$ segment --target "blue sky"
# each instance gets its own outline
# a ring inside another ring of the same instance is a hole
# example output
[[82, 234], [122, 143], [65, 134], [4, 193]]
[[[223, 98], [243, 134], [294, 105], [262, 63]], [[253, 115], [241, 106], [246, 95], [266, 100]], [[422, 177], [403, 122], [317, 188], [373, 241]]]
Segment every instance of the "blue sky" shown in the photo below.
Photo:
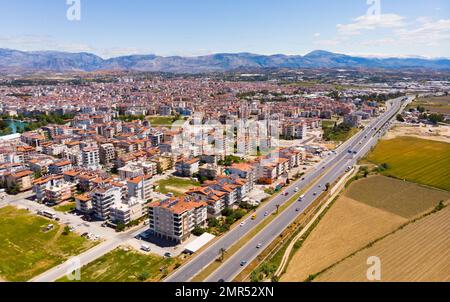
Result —
[[316, 49], [321, 49], [350, 54], [382, 56], [409, 56], [450, 57], [450, 0], [380, 0], [380, 14], [369, 16], [367, 0], [81, 0], [81, 21], [69, 21], [66, 16], [67, 0], [0, 0], [0, 47], [24, 50], [57, 50], [77, 52], [82, 51], [92, 52], [104, 57], [132, 54], [152, 53], [165, 56], [172, 55], [194, 56], [222, 52], [250, 52], [262, 54], [305, 54]]

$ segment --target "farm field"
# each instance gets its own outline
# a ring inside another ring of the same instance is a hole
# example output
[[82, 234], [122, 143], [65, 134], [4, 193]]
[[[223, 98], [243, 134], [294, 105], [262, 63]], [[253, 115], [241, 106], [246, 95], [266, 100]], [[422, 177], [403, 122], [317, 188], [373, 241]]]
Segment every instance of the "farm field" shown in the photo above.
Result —
[[163, 180], [159, 181], [158, 183], [158, 187], [157, 191], [163, 194], [166, 194], [171, 193], [175, 195], [173, 196], [179, 196], [190, 190], [192, 188], [200, 186], [200, 183], [186, 179], [174, 177], [170, 177], [170, 178]]
[[[54, 222], [41, 217], [36, 216], [25, 210], [20, 210], [14, 207], [9, 206], [0, 209], [0, 278], [10, 281], [26, 281], [63, 262], [72, 256], [79, 254], [95, 245], [96, 244], [76, 234], [70, 233], [67, 235], [62, 234], [64, 227]], [[44, 233], [43, 228], [50, 224], [54, 224], [54, 228], [50, 231]]]
[[[165, 276], [163, 275], [175, 267], [176, 260], [172, 258], [165, 258], [154, 255], [146, 255], [132, 249], [126, 250], [121, 247], [103, 256], [91, 263], [81, 268], [81, 280], [76, 282], [130, 282], [159, 281]], [[72, 282], [65, 277], [58, 280], [58, 282]]]
[[372, 153], [367, 158], [367, 160], [376, 164], [388, 163], [389, 167], [383, 174], [386, 175], [450, 191], [450, 177], [447, 176], [450, 169], [450, 144], [446, 143], [420, 139], [412, 137], [399, 137], [394, 139], [381, 141]]
[[324, 269], [345, 257], [372, 241], [394, 230], [406, 222], [407, 220], [401, 217], [382, 210], [377, 209], [343, 196], [337, 201], [310, 235], [305, 241], [302, 246], [292, 258], [285, 274], [282, 276], [281, 281], [286, 282], [297, 282], [306, 280], [308, 276], [316, 273]]
[[445, 201], [450, 199], [450, 192], [443, 191], [421, 186], [416, 184], [378, 175], [359, 180], [350, 186], [345, 194], [347, 197], [368, 205], [408, 219], [412, 219], [419, 215], [432, 209], [438, 205], [440, 201]]
[[[292, 282], [305, 281], [310, 275], [314, 275], [376, 240], [395, 230], [409, 221], [432, 210], [441, 201], [450, 200], [450, 193], [435, 189], [429, 188], [383, 176], [372, 176], [352, 183], [342, 196], [338, 199], [294, 255], [290, 262], [286, 272], [280, 279], [284, 282]], [[397, 191], [402, 195], [400, 199]]]
[[388, 236], [367, 249], [361, 251], [332, 268], [317, 277], [316, 281], [330, 281], [337, 282], [341, 281], [358, 282], [362, 282], [367, 281], [366, 275], [367, 267], [366, 262], [369, 256], [377, 255], [381, 261], [381, 281], [386, 282], [450, 282], [450, 256], [449, 252], [450, 244], [450, 237], [448, 237], [450, 217], [450, 208], [448, 206], [439, 212], [431, 215], [409, 225], [393, 234]]
[[420, 105], [421, 106], [425, 107], [425, 109], [435, 113], [448, 114], [450, 113], [450, 96], [442, 96], [440, 97], [419, 98], [416, 102], [411, 103], [413, 104], [408, 107], [416, 107]]

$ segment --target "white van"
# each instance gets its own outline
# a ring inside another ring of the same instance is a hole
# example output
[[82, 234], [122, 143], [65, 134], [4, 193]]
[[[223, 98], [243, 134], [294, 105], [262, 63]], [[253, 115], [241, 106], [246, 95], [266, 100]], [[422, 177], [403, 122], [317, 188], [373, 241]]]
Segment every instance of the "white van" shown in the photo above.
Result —
[[150, 252], [151, 250], [151, 248], [147, 245], [143, 244], [142, 246], [141, 244], [141, 250], [146, 252]]

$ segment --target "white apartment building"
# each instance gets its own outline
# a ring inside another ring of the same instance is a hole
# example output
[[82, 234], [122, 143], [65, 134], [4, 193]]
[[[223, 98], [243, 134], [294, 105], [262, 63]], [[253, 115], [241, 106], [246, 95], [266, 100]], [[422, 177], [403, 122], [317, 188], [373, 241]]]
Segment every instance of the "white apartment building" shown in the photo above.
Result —
[[102, 186], [104, 187], [99, 187], [93, 191], [92, 197], [92, 201], [93, 211], [96, 217], [102, 220], [108, 220], [110, 216], [111, 208], [114, 205], [121, 202], [122, 198], [122, 194], [120, 188], [112, 186]]
[[143, 176], [138, 176], [134, 178], [128, 179], [127, 184], [128, 192], [128, 196], [131, 197], [137, 198], [139, 200], [143, 201], [147, 201], [151, 199], [151, 194], [153, 185], [151, 181], [152, 176], [150, 175], [147, 175]]
[[129, 200], [116, 204], [111, 207], [110, 216], [111, 221], [117, 224], [122, 223], [126, 225], [143, 217], [146, 213], [145, 207], [142, 202], [135, 198], [130, 198]]
[[83, 167], [85, 167], [89, 169], [95, 170], [100, 168], [100, 164], [99, 149], [96, 147], [87, 147], [82, 150], [82, 163]]

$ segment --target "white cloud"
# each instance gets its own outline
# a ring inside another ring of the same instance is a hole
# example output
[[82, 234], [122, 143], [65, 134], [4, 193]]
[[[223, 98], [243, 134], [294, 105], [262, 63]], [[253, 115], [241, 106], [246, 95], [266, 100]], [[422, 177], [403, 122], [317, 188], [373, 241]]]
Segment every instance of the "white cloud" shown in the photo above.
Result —
[[401, 29], [397, 30], [395, 33], [399, 39], [406, 42], [415, 43], [421, 43], [425, 44], [429, 46], [439, 46], [442, 42], [450, 40], [450, 19], [443, 19], [436, 21], [428, 21], [421, 23], [419, 27], [415, 28]]
[[315, 32], [314, 37], [316, 37], [316, 38], [321, 36], [321, 33], [316, 33]]
[[399, 15], [395, 14], [382, 14], [378, 15], [365, 15], [355, 18], [352, 23], [346, 24], [337, 24], [337, 30], [340, 35], [357, 35], [361, 34], [365, 30], [374, 30], [380, 28], [397, 28], [405, 26], [405, 18]]

